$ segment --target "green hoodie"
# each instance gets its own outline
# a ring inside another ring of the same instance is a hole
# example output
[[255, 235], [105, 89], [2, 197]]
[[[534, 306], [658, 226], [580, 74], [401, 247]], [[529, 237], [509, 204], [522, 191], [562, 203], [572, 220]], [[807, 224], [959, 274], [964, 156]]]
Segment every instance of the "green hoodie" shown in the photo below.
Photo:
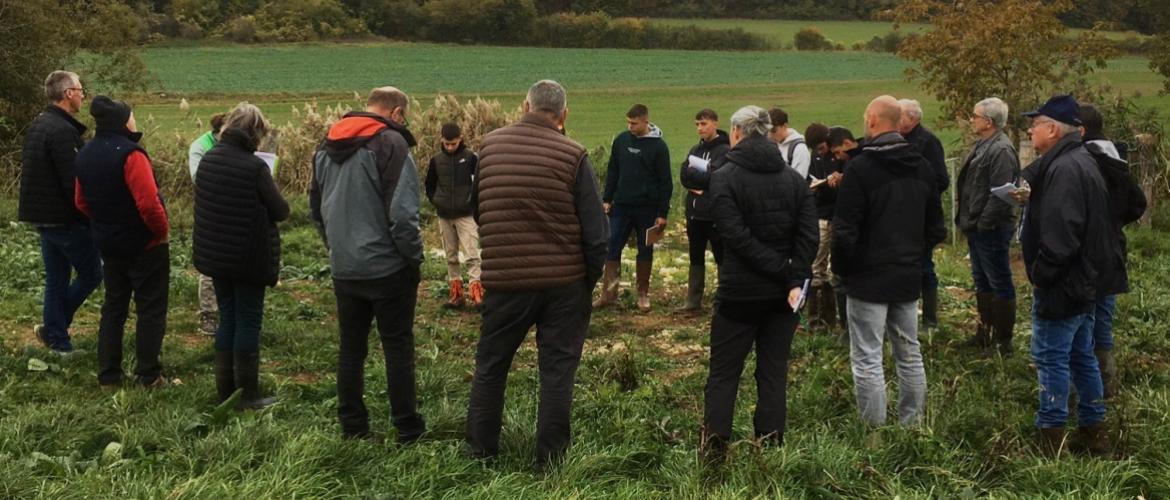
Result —
[[658, 127], [651, 123], [649, 133], [641, 137], [635, 137], [628, 131], [623, 132], [614, 139], [608, 165], [603, 202], [624, 205], [657, 207], [657, 217], [667, 218], [670, 207], [673, 185], [668, 148]]

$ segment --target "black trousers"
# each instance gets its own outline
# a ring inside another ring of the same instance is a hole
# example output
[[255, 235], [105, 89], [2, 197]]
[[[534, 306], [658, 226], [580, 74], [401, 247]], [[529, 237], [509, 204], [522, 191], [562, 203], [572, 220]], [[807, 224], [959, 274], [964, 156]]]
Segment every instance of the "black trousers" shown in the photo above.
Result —
[[164, 243], [133, 257], [116, 257], [103, 255], [103, 274], [105, 293], [98, 334], [98, 382], [104, 385], [120, 383], [123, 377], [122, 362], [123, 355], [122, 344], [132, 298], [136, 310], [135, 341], [136, 366], [134, 373], [140, 383], [146, 384], [153, 383], [162, 373], [160, 354], [166, 328], [169, 282], [169, 246]]
[[755, 375], [758, 391], [758, 398], [754, 419], [756, 437], [773, 435], [781, 440], [786, 427], [786, 396], [787, 370], [793, 336], [798, 319], [785, 301], [744, 303], [724, 302], [717, 303], [712, 323], [711, 338], [710, 371], [705, 390], [704, 422], [709, 432], [724, 439], [731, 439], [734, 410], [740, 378], [748, 354], [755, 344], [757, 358]]
[[686, 231], [688, 239], [690, 265], [704, 265], [706, 248], [709, 242], [717, 265], [722, 262], [722, 245], [712, 221], [692, 219], [687, 219]]
[[418, 269], [409, 265], [404, 269], [385, 278], [366, 280], [334, 280], [340, 330], [337, 382], [339, 404], [338, 415], [343, 435], [360, 436], [369, 432], [368, 412], [363, 400], [365, 362], [368, 352], [368, 340], [372, 322], [376, 318], [378, 331], [385, 359], [388, 394], [393, 425], [397, 428], [399, 441], [411, 440], [425, 432], [425, 421], [417, 411], [417, 405], [413, 325], [419, 279]]
[[475, 374], [471, 391], [466, 425], [467, 439], [473, 453], [479, 456], [493, 456], [498, 454], [507, 379], [514, 355], [532, 326], [536, 325], [540, 394], [537, 416], [536, 462], [544, 463], [563, 454], [570, 442], [570, 417], [573, 398], [573, 387], [591, 314], [590, 287], [583, 282], [562, 287], [536, 291], [514, 292], [489, 291], [485, 294], [480, 339], [477, 349]]

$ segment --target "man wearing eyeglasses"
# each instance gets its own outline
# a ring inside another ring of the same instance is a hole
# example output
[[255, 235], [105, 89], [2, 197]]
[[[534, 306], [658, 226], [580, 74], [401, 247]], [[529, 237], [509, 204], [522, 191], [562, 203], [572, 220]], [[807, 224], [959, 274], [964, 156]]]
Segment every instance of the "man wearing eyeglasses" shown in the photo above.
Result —
[[1015, 288], [1012, 279], [1009, 251], [1015, 227], [1015, 205], [992, 194], [990, 189], [1015, 182], [1020, 172], [1018, 156], [1011, 140], [1003, 130], [1007, 123], [1009, 108], [1000, 98], [992, 97], [981, 101], [974, 106], [970, 121], [972, 130], [979, 139], [966, 157], [959, 172], [956, 187], [959, 194], [954, 223], [967, 239], [979, 318], [975, 335], [968, 344], [974, 347], [988, 349], [987, 354], [993, 353], [990, 348], [994, 342], [1002, 356], [1010, 356], [1012, 352], [1011, 342], [1016, 313]]
[[60, 355], [68, 355], [75, 352], [69, 332], [75, 313], [102, 280], [101, 262], [88, 228], [88, 220], [74, 205], [75, 157], [84, 144], [81, 136], [87, 130], [74, 116], [81, 110], [85, 92], [77, 75], [67, 71], [54, 71], [45, 80], [45, 92], [50, 104], [32, 121], [27, 130], [23, 150], [18, 219], [34, 226], [40, 234], [42, 257], [45, 269], [45, 284], [43, 296], [43, 324], [34, 327], [35, 336], [53, 352]]
[[1104, 425], [1105, 411], [1103, 387], [1093, 344], [1094, 308], [1101, 276], [1109, 271], [1109, 201], [1105, 184], [1094, 159], [1081, 143], [1079, 104], [1071, 95], [1060, 95], [1052, 98], [1037, 110], [1023, 114], [1032, 120], [1029, 131], [1034, 148], [1041, 157], [1023, 170], [1022, 177], [1031, 185], [1031, 194], [1025, 209], [1020, 239], [1028, 277], [1033, 284], [1032, 337], [1031, 346], [1032, 356], [1037, 367], [1040, 390], [1036, 422], [1042, 451], [1053, 456], [1060, 454], [1064, 441], [1064, 427], [1068, 417], [1069, 381], [1076, 385], [1078, 395], [1077, 414], [1079, 429], [1071, 445], [1092, 454], [1106, 454], [1109, 447]]

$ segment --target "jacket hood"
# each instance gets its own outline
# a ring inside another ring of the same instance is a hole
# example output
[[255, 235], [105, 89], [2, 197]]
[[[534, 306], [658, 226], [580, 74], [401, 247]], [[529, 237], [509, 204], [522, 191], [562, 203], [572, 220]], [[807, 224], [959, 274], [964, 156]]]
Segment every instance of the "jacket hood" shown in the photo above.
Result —
[[233, 127], [222, 130], [220, 134], [219, 141], [245, 150], [249, 152], [255, 152], [257, 148], [252, 139], [241, 129]]
[[378, 115], [368, 112], [360, 111], [348, 113], [330, 128], [322, 148], [336, 164], [342, 163], [354, 154], [370, 140], [387, 128], [397, 131], [402, 135], [410, 147], [414, 147], [417, 143], [412, 134], [406, 128]]
[[734, 146], [725, 157], [726, 163], [733, 163], [742, 168], [756, 172], [781, 172], [787, 165], [775, 143], [765, 137], [757, 136], [745, 139]]
[[918, 168], [922, 157], [920, 153], [901, 135], [897, 132], [886, 132], [867, 141], [860, 146], [860, 154], [871, 156], [879, 163], [892, 171], [902, 173]]
[[788, 135], [783, 142], [780, 143], [780, 145], [787, 145], [797, 141], [802, 141], [805, 139], [803, 135], [795, 130], [791, 130]]
[[730, 145], [729, 134], [725, 131], [720, 129], [716, 131], [716, 134], [714, 138], [708, 142], [705, 142], [700, 139], [700, 143], [709, 148], [717, 146], [722, 144], [725, 145]]
[[662, 131], [658, 126], [653, 123], [649, 123], [648, 130], [646, 134], [641, 136], [635, 136], [640, 139], [657, 138], [662, 138]]
[[1104, 155], [1115, 160], [1126, 162], [1121, 157], [1116, 145], [1111, 141], [1100, 139], [1098, 140], [1089, 140], [1085, 141], [1084, 146], [1091, 152]]

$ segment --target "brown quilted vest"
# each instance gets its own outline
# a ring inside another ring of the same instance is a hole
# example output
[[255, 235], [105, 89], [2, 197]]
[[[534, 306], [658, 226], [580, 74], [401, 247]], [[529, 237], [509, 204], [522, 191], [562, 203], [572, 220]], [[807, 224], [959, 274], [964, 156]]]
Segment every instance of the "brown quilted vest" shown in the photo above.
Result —
[[482, 283], [487, 290], [512, 291], [539, 290], [583, 282], [585, 275], [585, 264], [579, 219], [576, 213], [573, 190], [579, 165], [586, 152], [585, 148], [556, 130], [552, 122], [540, 115], [528, 113], [519, 123], [492, 132], [485, 137], [481, 145], [478, 186], [479, 231], [482, 250]]

